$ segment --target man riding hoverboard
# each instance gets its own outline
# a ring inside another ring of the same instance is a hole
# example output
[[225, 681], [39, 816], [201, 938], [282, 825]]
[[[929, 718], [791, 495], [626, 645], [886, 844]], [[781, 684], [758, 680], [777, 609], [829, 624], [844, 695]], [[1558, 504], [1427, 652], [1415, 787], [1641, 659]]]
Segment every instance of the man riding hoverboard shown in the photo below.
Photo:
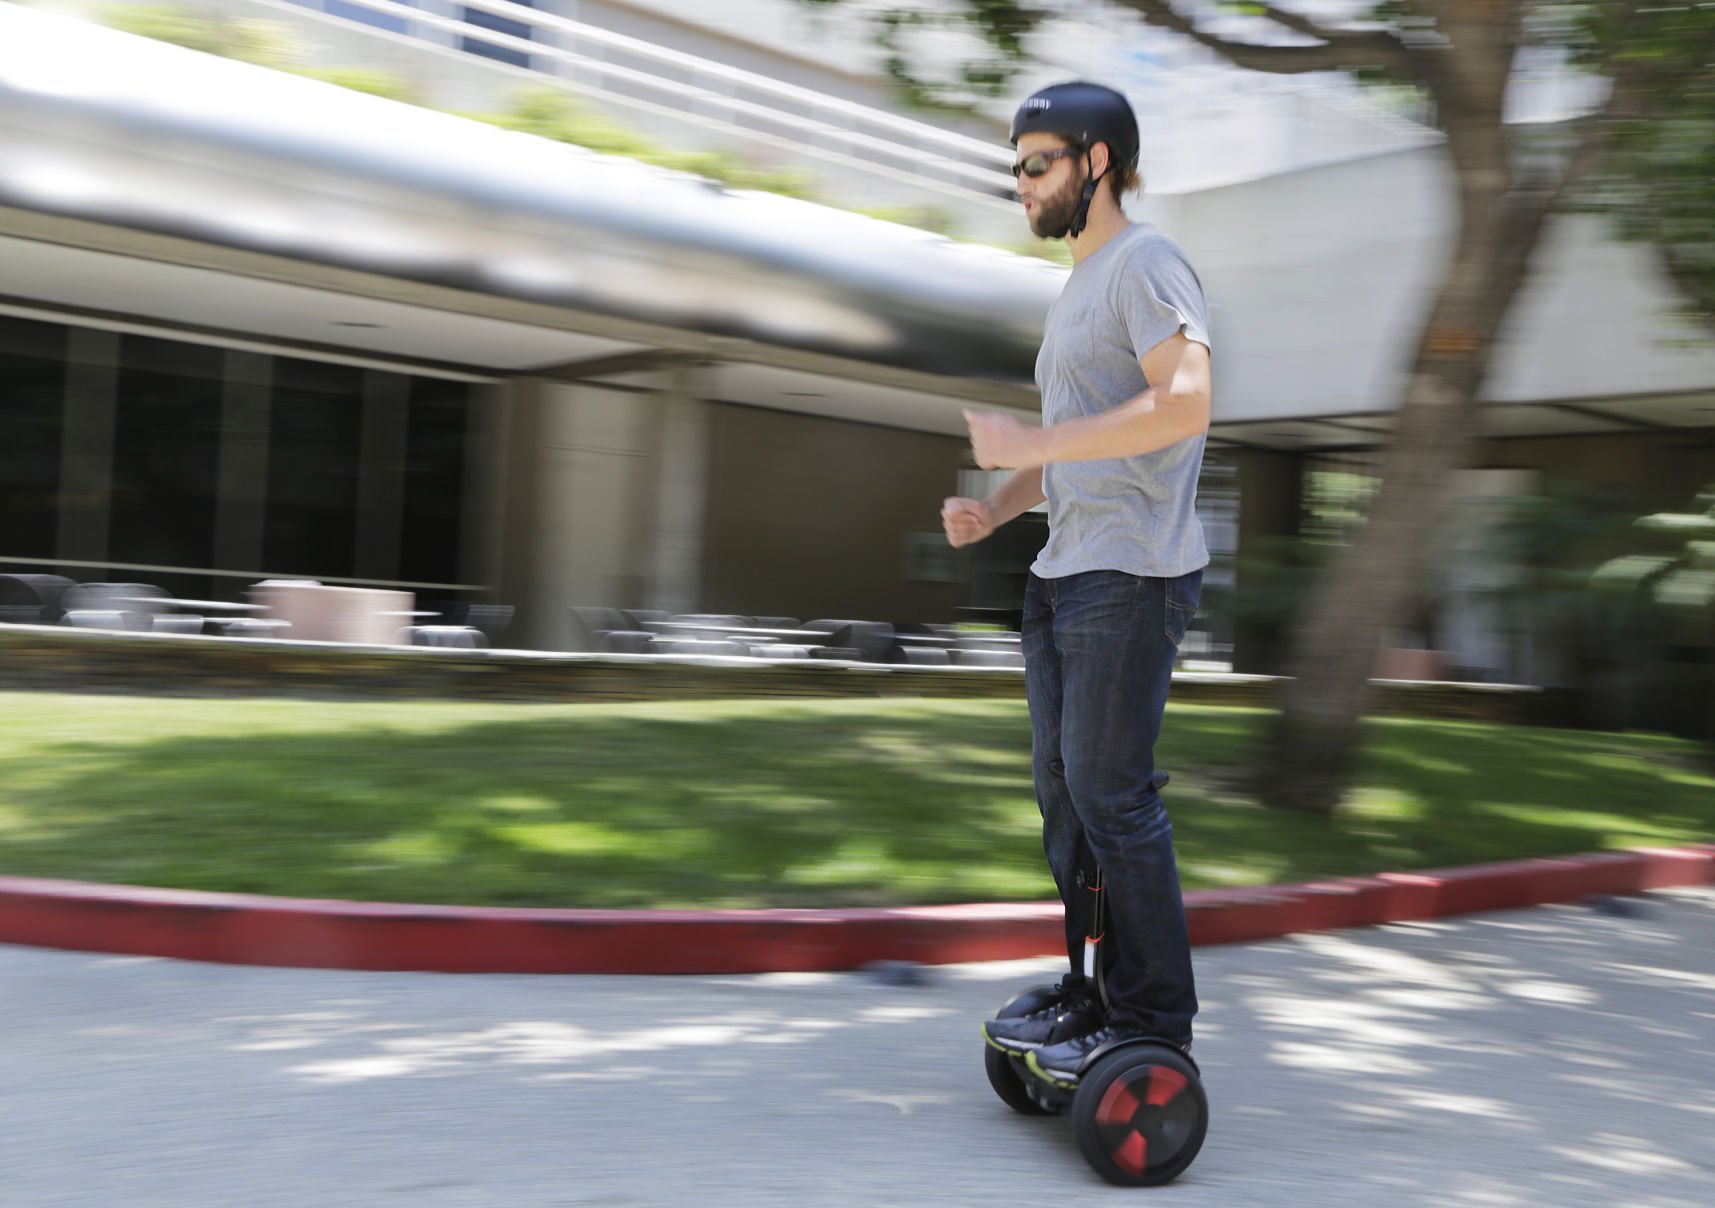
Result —
[[1049, 313], [1037, 369], [1044, 423], [1034, 428], [997, 413], [966, 412], [977, 465], [1016, 471], [986, 499], [948, 498], [941, 513], [949, 543], [962, 548], [1046, 500], [1050, 537], [1030, 570], [1024, 602], [1023, 643], [1033, 735], [1033, 769], [1047, 858], [1065, 907], [1069, 971], [1057, 986], [1028, 990], [984, 1025], [991, 1080], [1008, 1104], [1027, 1112], [1072, 1106], [1086, 1154], [1101, 1173], [1117, 1182], [1163, 1182], [1185, 1169], [1200, 1144], [1207, 1112], [1189, 1053], [1196, 995], [1171, 833], [1153, 754], [1178, 646], [1197, 607], [1207, 553], [1194, 501], [1210, 412], [1209, 330], [1202, 286], [1181, 250], [1155, 227], [1126, 218], [1120, 198], [1138, 187], [1139, 132], [1131, 106], [1120, 93], [1093, 83], [1073, 82], [1042, 89], [1022, 103], [1012, 123], [1017, 191], [1035, 235], [1066, 240], [1075, 265]]

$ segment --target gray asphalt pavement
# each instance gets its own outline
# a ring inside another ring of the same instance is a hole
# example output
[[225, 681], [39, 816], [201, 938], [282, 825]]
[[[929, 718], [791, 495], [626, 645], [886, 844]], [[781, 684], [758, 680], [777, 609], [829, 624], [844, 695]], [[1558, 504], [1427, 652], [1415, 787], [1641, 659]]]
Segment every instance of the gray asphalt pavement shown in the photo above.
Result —
[[1082, 1164], [1066, 1120], [1018, 1118], [993, 1097], [983, 1076], [978, 1022], [1020, 985], [1055, 976], [1048, 961], [931, 970], [923, 986], [891, 987], [863, 974], [680, 978], [457, 976], [252, 969], [0, 947], [0, 1203], [7, 1208], [238, 1208], [412, 1205], [418, 1208], [557, 1208], [576, 1205], [970, 1205], [1145, 1201], [1176, 1205], [1568, 1205], [1704, 1208], [1715, 1203], [1715, 891], [1652, 896], [1625, 913], [1561, 907], [1198, 951], [1204, 1007], [1197, 1045], [1214, 1114], [1200, 1160], [1179, 1183], [1151, 1191], [1107, 1188]]

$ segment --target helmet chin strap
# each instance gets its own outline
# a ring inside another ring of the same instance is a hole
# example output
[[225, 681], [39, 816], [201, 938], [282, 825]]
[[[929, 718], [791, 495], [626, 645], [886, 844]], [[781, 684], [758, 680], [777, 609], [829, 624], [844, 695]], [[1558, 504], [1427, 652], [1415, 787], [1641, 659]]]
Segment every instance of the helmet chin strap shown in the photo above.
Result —
[[1079, 237], [1087, 224], [1090, 207], [1101, 177], [1088, 176], [1093, 167], [1088, 150], [1086, 150], [1087, 179], [1081, 193], [1079, 204], [1067, 225], [1060, 231], [1051, 235], [1051, 238]]
[[1083, 231], [1087, 223], [1089, 211], [1098, 182], [1094, 180], [1088, 180], [1081, 193], [1080, 203], [1069, 224], [1067, 232], [1070, 237], [1078, 237]]

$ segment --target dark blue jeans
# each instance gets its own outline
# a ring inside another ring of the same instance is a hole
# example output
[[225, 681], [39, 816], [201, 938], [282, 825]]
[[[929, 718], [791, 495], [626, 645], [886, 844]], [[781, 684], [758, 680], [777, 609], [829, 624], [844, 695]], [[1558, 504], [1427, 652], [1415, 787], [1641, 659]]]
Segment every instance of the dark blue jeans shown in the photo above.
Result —
[[1154, 753], [1175, 655], [1200, 598], [1201, 570], [1171, 580], [1095, 570], [1058, 579], [1029, 578], [1024, 605], [1023, 640], [1033, 732], [1033, 765], [1046, 854], [1066, 909], [1066, 932], [1073, 982], [1082, 977], [1084, 940], [1091, 932], [1096, 870], [1103, 872], [1107, 914], [1102, 951], [1110, 1020], [1176, 1041], [1189, 1039], [1197, 1006], [1188, 938], [1170, 825], [1159, 791], [1167, 778], [1155, 768]]

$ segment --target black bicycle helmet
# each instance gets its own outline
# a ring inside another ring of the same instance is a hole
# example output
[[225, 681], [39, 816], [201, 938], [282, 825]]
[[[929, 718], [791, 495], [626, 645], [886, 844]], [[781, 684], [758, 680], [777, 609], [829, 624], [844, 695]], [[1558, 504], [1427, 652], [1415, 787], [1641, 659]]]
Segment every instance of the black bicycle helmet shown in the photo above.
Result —
[[[1034, 132], [1054, 134], [1080, 146], [1088, 157], [1089, 148], [1096, 142], [1106, 143], [1110, 150], [1110, 168], [1136, 169], [1140, 151], [1140, 137], [1135, 115], [1125, 96], [1114, 89], [1084, 80], [1051, 85], [1034, 93], [1021, 104], [1011, 123], [1010, 140], [1015, 147], [1023, 134]], [[1066, 230], [1050, 237], [1081, 234], [1099, 177], [1087, 182], [1078, 208]]]

